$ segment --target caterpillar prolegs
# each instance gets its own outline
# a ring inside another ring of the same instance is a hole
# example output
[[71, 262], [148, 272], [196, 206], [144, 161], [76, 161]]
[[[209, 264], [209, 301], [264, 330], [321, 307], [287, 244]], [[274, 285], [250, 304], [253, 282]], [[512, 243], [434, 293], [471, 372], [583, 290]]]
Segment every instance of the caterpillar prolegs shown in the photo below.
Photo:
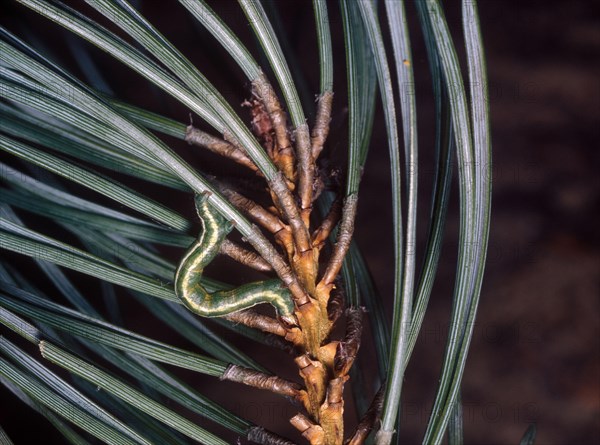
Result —
[[231, 224], [227, 221], [210, 206], [206, 195], [196, 195], [195, 199], [196, 209], [202, 225], [202, 230], [197, 240], [192, 244], [179, 264], [175, 278], [175, 290], [177, 295], [192, 312], [205, 317], [219, 317], [248, 308], [261, 303], [269, 303], [275, 307], [279, 315], [283, 317], [290, 316], [294, 310], [294, 304], [289, 291], [283, 287], [282, 282], [276, 279], [256, 282], [243, 285], [235, 289], [210, 293], [202, 285], [201, 279], [204, 269], [214, 258], [218, 254], [220, 246], [232, 228]]

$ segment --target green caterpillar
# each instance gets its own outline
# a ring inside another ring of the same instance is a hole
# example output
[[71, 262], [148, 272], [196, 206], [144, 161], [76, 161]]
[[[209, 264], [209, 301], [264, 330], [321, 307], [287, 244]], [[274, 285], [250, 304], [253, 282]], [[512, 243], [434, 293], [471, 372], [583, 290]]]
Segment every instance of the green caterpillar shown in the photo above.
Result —
[[203, 229], [199, 237], [188, 250], [180, 263], [175, 276], [175, 291], [178, 296], [192, 312], [205, 317], [219, 317], [248, 308], [261, 303], [269, 303], [275, 307], [281, 317], [290, 316], [294, 310], [294, 304], [288, 290], [282, 286], [282, 282], [276, 279], [251, 283], [239, 287], [235, 289], [210, 293], [202, 286], [201, 279], [204, 267], [210, 263], [218, 253], [221, 244], [232, 228], [231, 224], [209, 206], [207, 195], [196, 195], [195, 201], [197, 210]]

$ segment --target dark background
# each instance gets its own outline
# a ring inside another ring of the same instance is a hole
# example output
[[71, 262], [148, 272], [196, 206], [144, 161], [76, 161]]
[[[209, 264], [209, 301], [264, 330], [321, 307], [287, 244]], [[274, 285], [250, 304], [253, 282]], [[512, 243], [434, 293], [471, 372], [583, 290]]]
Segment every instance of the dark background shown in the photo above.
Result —
[[[493, 143], [493, 210], [488, 259], [479, 312], [463, 384], [466, 444], [516, 444], [529, 424], [537, 423], [539, 445], [600, 443], [600, 364], [598, 212], [599, 197], [598, 160], [600, 85], [598, 78], [599, 21], [592, 1], [535, 1], [483, 0], [479, 6], [489, 74]], [[458, 221], [456, 201], [450, 211], [438, 278], [422, 333], [405, 378], [401, 435], [404, 443], [419, 443], [429, 416], [445, 344], [454, 276]], [[392, 275], [391, 224], [387, 151], [382, 115], [376, 115], [374, 137], [363, 180], [356, 235], [391, 315]], [[145, 2], [141, 11], [217, 85], [235, 107], [248, 95], [248, 86], [239, 70], [185, 14], [177, 3], [167, 9], [164, 2]], [[425, 235], [432, 175], [433, 112], [426, 58], [414, 10], [409, 4], [418, 105], [420, 149], [420, 248]], [[201, 390], [244, 417], [285, 434], [292, 434], [286, 420], [296, 411], [284, 400], [180, 371]], [[184, 122], [188, 120], [188, 111], [161, 96], [131, 72], [98, 51], [92, 51], [116, 95]], [[317, 92], [318, 82], [311, 9], [308, 1], [280, 2], [280, 13], [298, 64], [306, 74], [309, 93]], [[0, 387], [3, 426], [16, 443], [63, 443], [55, 431]], [[81, 78], [85, 78], [64, 44], [64, 33], [18, 7], [9, 6], [1, 22], [24, 37], [22, 23], [35, 24], [41, 44], [54, 49], [59, 59]], [[328, 151], [333, 163], [342, 158], [346, 141], [343, 58], [336, 57], [336, 100]], [[159, 326], [149, 326], [143, 312], [133, 303], [124, 309], [126, 327], [169, 342], [180, 340]], [[248, 42], [252, 42], [251, 32], [235, 2], [221, 1], [213, 5]], [[218, 173], [230, 171], [213, 156], [193, 153], [182, 143], [165, 139], [190, 159]], [[283, 363], [287, 357], [249, 343], [237, 342], [266, 366]], [[446, 10], [459, 48], [462, 44], [459, 4], [446, 1]], [[334, 34], [334, 54], [344, 54], [336, 3], [329, 6]], [[72, 274], [84, 291], [97, 292], [96, 283]], [[191, 216], [191, 202], [183, 197], [174, 204], [183, 213]], [[368, 337], [361, 350], [367, 361], [373, 357]], [[175, 200], [156, 187], [157, 199]], [[351, 404], [347, 407], [350, 425], [355, 422]], [[164, 252], [174, 260], [180, 255], [176, 250]], [[282, 372], [294, 375], [292, 365]]]

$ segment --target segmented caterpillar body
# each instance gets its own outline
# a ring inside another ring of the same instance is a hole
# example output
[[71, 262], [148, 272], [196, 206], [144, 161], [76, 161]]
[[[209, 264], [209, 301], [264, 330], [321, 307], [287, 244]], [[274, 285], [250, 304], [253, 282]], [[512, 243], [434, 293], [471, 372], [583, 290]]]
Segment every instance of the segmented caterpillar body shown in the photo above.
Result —
[[211, 262], [218, 253], [221, 244], [232, 228], [231, 224], [227, 221], [211, 207], [205, 195], [196, 195], [196, 209], [202, 225], [202, 230], [198, 238], [190, 247], [181, 261], [177, 270], [175, 278], [175, 291], [178, 296], [190, 310], [199, 315], [206, 317], [219, 317], [248, 308], [261, 303], [269, 303], [275, 307], [279, 315], [284, 317], [292, 315], [294, 309], [294, 304], [289, 291], [283, 287], [282, 282], [276, 279], [256, 282], [243, 285], [235, 289], [210, 293], [202, 286], [201, 278], [205, 267]]

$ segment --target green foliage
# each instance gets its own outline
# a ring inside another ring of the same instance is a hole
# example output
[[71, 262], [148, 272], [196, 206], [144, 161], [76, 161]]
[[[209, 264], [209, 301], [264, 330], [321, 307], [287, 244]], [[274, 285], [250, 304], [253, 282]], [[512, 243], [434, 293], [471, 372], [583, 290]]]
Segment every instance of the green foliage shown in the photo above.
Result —
[[[17, 259], [16, 266], [3, 258], [0, 263], [0, 383], [53, 424], [70, 444], [86, 444], [95, 439], [117, 444], [189, 443], [188, 438], [208, 445], [229, 443], [210, 431], [217, 424], [235, 434], [264, 444], [275, 443], [275, 436], [208, 399], [171, 369], [181, 368], [213, 378], [222, 377], [230, 363], [266, 373], [264, 365], [226, 339], [223, 328], [269, 346], [270, 336], [224, 320], [211, 324], [185, 311], [172, 286], [176, 265], [162, 255], [164, 245], [181, 249], [193, 243], [197, 223], [175, 210], [170, 196], [206, 192], [211, 206], [268, 262], [277, 257], [266, 236], [220, 192], [206, 168], [188, 164], [181, 147], [169, 141], [186, 139], [186, 123], [122, 101], [108, 93], [111, 81], [77, 37], [88, 41], [126, 66], [167, 97], [175, 99], [212, 130], [241, 146], [267, 182], [276, 179], [280, 171], [227, 99], [191, 61], [125, 0], [87, 0], [97, 13], [44, 0], [16, 0], [25, 6], [70, 32], [62, 35], [89, 64], [85, 83], [68, 72], [35, 38], [31, 28], [19, 36], [0, 28], [0, 148], [6, 155], [0, 166], [0, 247]], [[435, 398], [423, 443], [441, 443], [447, 431], [450, 444], [462, 444], [460, 387], [475, 319], [486, 257], [491, 201], [491, 151], [485, 62], [475, 1], [462, 2], [463, 43], [453, 39], [439, 0], [420, 0], [407, 12], [403, 1], [342, 1], [338, 4], [313, 0], [319, 93], [332, 92], [348, 104], [348, 141], [343, 196], [360, 195], [361, 174], [368, 157], [379, 90], [389, 150], [393, 224], [394, 296], [379, 295], [357, 243], [353, 242], [344, 261], [341, 278], [349, 307], [366, 306], [373, 339], [377, 359], [378, 375], [385, 386], [380, 428], [374, 441], [387, 445], [402, 427], [398, 422], [403, 376], [420, 330], [436, 275], [441, 249], [455, 161], [458, 165], [460, 233], [450, 330]], [[301, 103], [303, 73], [297, 70], [273, 16], [258, 0], [240, 0], [236, 14], [243, 12], [263, 53], [258, 60], [251, 53], [253, 42], [244, 41], [204, 0], [179, 0], [191, 17], [217, 40], [212, 51], [228, 53], [251, 83], [270, 70], [282, 93], [294, 130], [303, 131], [311, 111]], [[411, 46], [407, 21], [419, 22], [426, 45], [436, 109], [435, 175], [422, 265], [416, 262], [418, 166], [417, 116]], [[121, 299], [132, 298], [148, 313], [146, 324], [161, 323], [202, 351], [198, 353], [144, 336], [123, 327]], [[334, 55], [329, 18], [336, 7], [346, 52]], [[74, 270], [102, 289], [107, 311], [81, 289], [80, 276], [67, 271]], [[344, 60], [348, 90], [334, 89], [334, 74]], [[201, 283], [210, 293], [234, 286], [204, 276]], [[327, 189], [315, 204], [325, 215], [335, 198]], [[357, 406], [365, 411], [370, 401], [354, 387]], [[383, 309], [385, 299], [393, 299], [394, 314], [389, 320]], [[350, 384], [363, 377], [360, 356]], [[460, 64], [457, 47], [466, 47], [466, 64]], [[534, 443], [534, 427], [521, 443]], [[188, 412], [209, 420], [201, 425]], [[60, 368], [77, 377], [68, 380]], [[9, 441], [0, 427], [0, 441]], [[64, 297], [69, 306], [55, 302]]]

